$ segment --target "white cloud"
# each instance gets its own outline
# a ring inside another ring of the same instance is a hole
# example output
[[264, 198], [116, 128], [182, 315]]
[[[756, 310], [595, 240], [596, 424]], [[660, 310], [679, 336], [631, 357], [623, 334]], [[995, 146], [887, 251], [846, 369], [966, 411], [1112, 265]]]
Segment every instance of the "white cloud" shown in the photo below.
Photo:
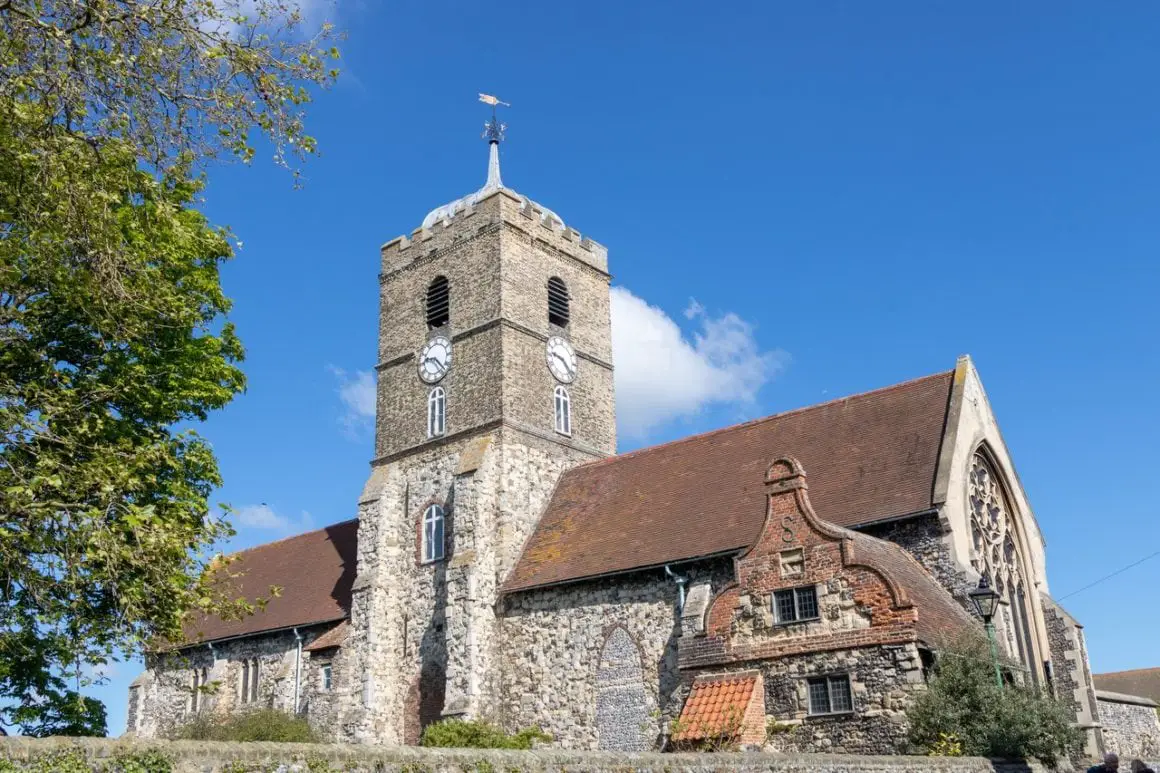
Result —
[[234, 511], [234, 520], [238, 526], [261, 529], [291, 532], [305, 530], [312, 524], [312, 518], [309, 512], [303, 510], [297, 519], [291, 518], [276, 512], [272, 507], [265, 503], [242, 506]]
[[676, 418], [690, 416], [713, 404], [744, 406], [754, 402], [760, 389], [788, 362], [788, 355], [780, 350], [762, 350], [754, 336], [752, 325], [731, 312], [712, 317], [698, 301], [692, 300], [683, 315], [697, 326], [690, 337], [661, 309], [651, 305], [621, 286], [611, 289], [611, 314], [618, 431], [627, 436], [641, 438], [654, 428]]
[[337, 393], [344, 408], [344, 412], [340, 420], [349, 435], [357, 436], [372, 428], [376, 411], [376, 386], [373, 372], [360, 370], [349, 372], [331, 365], [330, 369], [338, 381]]

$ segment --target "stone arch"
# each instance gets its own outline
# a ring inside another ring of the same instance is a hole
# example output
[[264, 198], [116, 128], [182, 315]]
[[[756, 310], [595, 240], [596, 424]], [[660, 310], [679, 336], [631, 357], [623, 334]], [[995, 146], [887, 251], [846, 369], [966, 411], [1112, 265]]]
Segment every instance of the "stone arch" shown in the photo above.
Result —
[[1034, 681], [1038, 681], [1038, 663], [1026, 590], [1034, 585], [1033, 571], [1027, 559], [1025, 533], [1020, 520], [1022, 514], [1015, 505], [1009, 486], [996, 457], [985, 443], [980, 443], [971, 456], [967, 479], [967, 499], [971, 566], [981, 575], [985, 575], [1004, 601], [996, 615], [995, 626], [1009, 653], [1024, 663]]
[[637, 644], [623, 626], [617, 625], [608, 631], [600, 655], [596, 679], [596, 724], [599, 748], [603, 750], [630, 751], [644, 751], [650, 746], [645, 732], [649, 720], [647, 692], [645, 687], [641, 652]]

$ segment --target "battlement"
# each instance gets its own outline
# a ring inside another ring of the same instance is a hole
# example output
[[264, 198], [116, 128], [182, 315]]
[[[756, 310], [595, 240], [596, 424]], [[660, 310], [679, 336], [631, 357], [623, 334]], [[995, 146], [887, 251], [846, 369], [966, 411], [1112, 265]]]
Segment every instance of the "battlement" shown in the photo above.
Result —
[[557, 214], [528, 198], [508, 189], [501, 189], [478, 201], [469, 202], [449, 216], [435, 222], [428, 228], [416, 228], [409, 235], [401, 235], [383, 244], [380, 250], [382, 274], [391, 274], [430, 254], [483, 231], [499, 222], [504, 221], [594, 267], [607, 273], [607, 248], [566, 225]]

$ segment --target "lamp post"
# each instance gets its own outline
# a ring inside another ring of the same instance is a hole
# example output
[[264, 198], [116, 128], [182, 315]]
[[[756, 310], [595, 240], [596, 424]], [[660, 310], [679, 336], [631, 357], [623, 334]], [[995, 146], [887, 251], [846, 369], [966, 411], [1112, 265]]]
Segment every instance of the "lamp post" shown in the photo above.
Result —
[[1003, 683], [994, 628], [992, 621], [1000, 599], [999, 594], [990, 587], [987, 576], [983, 574], [976, 589], [972, 590], [968, 594], [983, 620], [989, 644], [998, 688], [1003, 689]]

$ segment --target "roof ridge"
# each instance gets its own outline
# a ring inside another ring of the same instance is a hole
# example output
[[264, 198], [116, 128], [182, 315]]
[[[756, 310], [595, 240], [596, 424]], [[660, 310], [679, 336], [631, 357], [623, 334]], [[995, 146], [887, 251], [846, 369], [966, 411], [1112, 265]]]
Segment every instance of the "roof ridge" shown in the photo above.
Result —
[[571, 469], [577, 470], [614, 462], [661, 449], [743, 428], [760, 424], [785, 417], [831, 406], [842, 402], [888, 392], [910, 386], [924, 381], [955, 374], [953, 370], [945, 370], [893, 384], [864, 391], [822, 402], [783, 411], [731, 425], [710, 430], [638, 449], [622, 454], [617, 454], [582, 464]]
[[1130, 674], [1146, 672], [1160, 672], [1160, 667], [1146, 667], [1142, 668], [1130, 669], [1120, 671], [1106, 672], [1092, 674], [1093, 678], [1097, 676], [1106, 676]]
[[267, 542], [265, 542], [226, 554], [222, 553], [222, 557], [230, 557], [239, 556], [260, 549], [276, 545], [322, 532], [333, 528], [351, 523], [357, 523], [359, 519], [356, 517], [320, 527], [316, 529], [291, 535]]

